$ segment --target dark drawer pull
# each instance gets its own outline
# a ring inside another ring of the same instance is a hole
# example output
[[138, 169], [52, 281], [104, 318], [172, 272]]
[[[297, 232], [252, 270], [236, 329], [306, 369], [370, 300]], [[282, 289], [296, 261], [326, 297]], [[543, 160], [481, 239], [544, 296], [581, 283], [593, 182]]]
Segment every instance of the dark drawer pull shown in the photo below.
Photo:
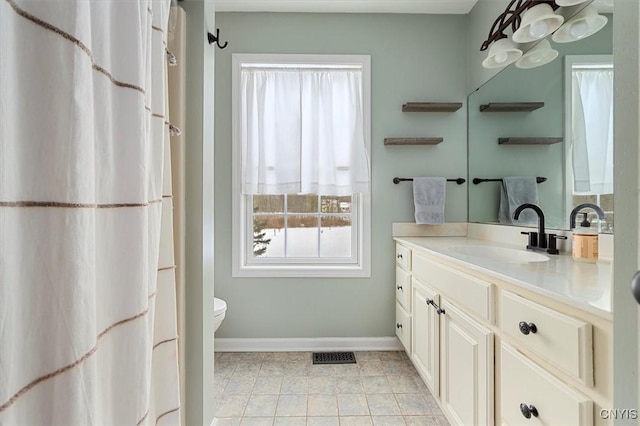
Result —
[[402, 328], [402, 324], [398, 323], [396, 325], [397, 329], [401, 329]]
[[403, 287], [399, 285], [395, 288], [398, 290], [402, 290], [403, 288]]
[[396, 257], [398, 258], [396, 259], [402, 259], [403, 257], [403, 255], [398, 253]]
[[531, 333], [537, 333], [537, 326], [533, 323], [528, 323], [522, 320], [519, 324], [519, 330], [520, 330], [522, 334], [527, 335]]
[[435, 308], [438, 315], [443, 314], [445, 314], [445, 310], [436, 304], [433, 299], [428, 299], [427, 297], [426, 302], [428, 305], [432, 305]]
[[534, 405], [528, 405], [525, 403], [521, 403], [520, 406], [520, 410], [522, 414], [525, 418], [529, 419], [533, 416], [534, 417], [538, 417], [539, 413]]

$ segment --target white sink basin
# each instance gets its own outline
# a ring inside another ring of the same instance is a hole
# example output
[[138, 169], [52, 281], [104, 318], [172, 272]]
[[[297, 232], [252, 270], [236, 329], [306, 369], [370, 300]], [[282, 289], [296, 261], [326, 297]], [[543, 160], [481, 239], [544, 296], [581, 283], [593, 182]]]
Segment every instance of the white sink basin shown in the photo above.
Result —
[[542, 262], [549, 261], [548, 257], [542, 254], [524, 250], [485, 246], [455, 246], [450, 249], [464, 255], [503, 262], [510, 263], [519, 263]]

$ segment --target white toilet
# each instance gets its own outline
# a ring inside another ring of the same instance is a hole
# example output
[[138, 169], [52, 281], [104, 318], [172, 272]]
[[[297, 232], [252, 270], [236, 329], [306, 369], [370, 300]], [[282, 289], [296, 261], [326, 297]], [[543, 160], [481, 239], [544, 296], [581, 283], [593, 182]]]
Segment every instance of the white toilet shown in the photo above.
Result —
[[224, 300], [214, 297], [214, 332], [217, 330], [225, 317], [227, 308], [227, 304]]

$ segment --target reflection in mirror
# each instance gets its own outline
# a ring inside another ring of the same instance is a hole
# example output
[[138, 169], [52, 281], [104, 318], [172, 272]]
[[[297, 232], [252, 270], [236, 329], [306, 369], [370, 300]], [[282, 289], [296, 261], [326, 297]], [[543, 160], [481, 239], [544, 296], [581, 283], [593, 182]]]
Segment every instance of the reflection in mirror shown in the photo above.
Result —
[[[569, 208], [586, 202], [599, 205], [606, 215], [604, 220], [588, 220], [583, 223], [591, 222], [591, 227], [600, 232], [613, 234], [613, 77], [613, 59], [611, 55], [566, 55], [565, 60], [565, 100], [565, 108], [567, 120], [566, 132], [567, 138], [567, 158], [572, 167], [567, 167], [567, 179], [571, 196]], [[596, 213], [590, 210], [588, 219], [597, 219]]]
[[[571, 125], [565, 121], [565, 55], [611, 55], [613, 16], [608, 14], [608, 23], [601, 31], [585, 39], [571, 43], [551, 44], [559, 53], [559, 58], [545, 65], [531, 69], [521, 69], [511, 64], [468, 97], [468, 134], [469, 218], [469, 222], [497, 223], [502, 183], [498, 182], [471, 183], [474, 178], [491, 179], [518, 176], [547, 178], [544, 182], [537, 184], [538, 204], [544, 212], [547, 227], [554, 229], [569, 229], [569, 213], [573, 207], [586, 201], [598, 204], [606, 211], [612, 223], [613, 213], [612, 196], [580, 193], [573, 200], [573, 166], [568, 152], [573, 136], [565, 132]], [[528, 111], [513, 107], [517, 111], [501, 111], [491, 112], [491, 108], [481, 111], [481, 106], [493, 103], [544, 103], [541, 108]], [[509, 139], [513, 142], [522, 142], [522, 138], [532, 139], [530, 144], [500, 144], [499, 139]], [[603, 231], [611, 228], [608, 220], [601, 226]], [[611, 120], [611, 116], [606, 113], [604, 119]], [[594, 216], [594, 227], [599, 225]], [[597, 122], [601, 118], [589, 120]]]

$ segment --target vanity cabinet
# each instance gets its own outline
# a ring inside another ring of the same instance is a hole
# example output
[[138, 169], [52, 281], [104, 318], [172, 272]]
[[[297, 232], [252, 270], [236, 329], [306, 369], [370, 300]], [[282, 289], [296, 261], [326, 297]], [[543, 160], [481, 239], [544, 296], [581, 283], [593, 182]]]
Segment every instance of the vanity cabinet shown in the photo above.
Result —
[[[412, 332], [412, 348], [411, 359], [432, 394], [439, 399], [442, 410], [453, 424], [468, 425], [493, 425], [494, 411], [494, 353], [493, 332], [478, 321], [472, 318], [456, 306], [457, 301], [449, 296], [443, 295], [433, 287], [446, 286], [451, 282], [441, 281], [451, 271], [445, 271], [435, 264], [430, 268], [426, 266], [430, 261], [418, 255], [413, 256], [414, 266], [423, 265], [413, 270], [412, 289], [413, 293]], [[487, 289], [487, 283], [478, 283], [474, 278], [469, 282], [464, 281], [472, 277], [459, 276], [458, 284], [472, 295], [476, 293], [473, 289], [477, 284], [481, 287], [480, 292]], [[466, 300], [468, 304], [476, 305], [473, 300]], [[486, 312], [491, 310], [479, 309]]]
[[411, 250], [399, 244], [396, 244], [396, 278], [395, 282], [396, 306], [396, 335], [405, 348], [407, 353], [411, 354], [411, 281]]
[[[464, 263], [433, 254], [417, 245], [403, 245], [400, 240], [396, 252], [396, 287], [402, 283], [402, 291], [396, 288], [396, 323], [403, 323], [397, 333], [414, 366], [452, 425], [609, 425], [612, 421], [600, 418], [600, 410], [612, 408], [612, 319], [558, 301], [509, 281], [505, 276], [496, 277]], [[407, 301], [406, 288], [411, 292]]]

